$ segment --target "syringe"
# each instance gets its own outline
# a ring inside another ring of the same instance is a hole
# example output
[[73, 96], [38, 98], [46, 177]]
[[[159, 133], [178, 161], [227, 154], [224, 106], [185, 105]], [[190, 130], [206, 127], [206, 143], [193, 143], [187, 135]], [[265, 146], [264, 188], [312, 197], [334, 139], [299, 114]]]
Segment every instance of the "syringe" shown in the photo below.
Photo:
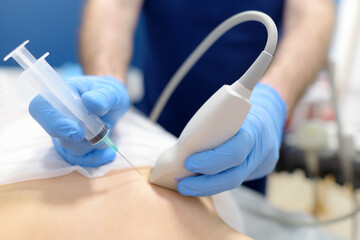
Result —
[[4, 58], [6, 62], [11, 56], [25, 71], [21, 74], [20, 79], [27, 81], [38, 91], [41, 96], [59, 112], [71, 119], [79, 123], [84, 130], [86, 140], [95, 145], [101, 141], [118, 153], [140, 174], [142, 173], [137, 169], [118, 150], [118, 149], [108, 136], [109, 130], [108, 126], [96, 115], [89, 114], [89, 112], [83, 104], [79, 96], [74, 91], [54, 69], [49, 65], [45, 59], [50, 54], [47, 52], [37, 60], [34, 57], [26, 48], [25, 46], [29, 41], [29, 39], [15, 49]]

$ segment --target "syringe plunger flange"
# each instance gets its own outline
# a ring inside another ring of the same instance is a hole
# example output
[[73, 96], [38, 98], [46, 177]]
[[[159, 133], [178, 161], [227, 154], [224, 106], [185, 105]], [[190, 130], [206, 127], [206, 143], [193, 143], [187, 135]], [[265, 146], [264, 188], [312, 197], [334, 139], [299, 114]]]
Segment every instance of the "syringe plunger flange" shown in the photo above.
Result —
[[36, 61], [36, 60], [33, 55], [29, 52], [25, 46], [28, 42], [29, 44], [29, 40], [26, 40], [25, 42], [20, 45], [6, 56], [3, 61], [7, 61], [11, 56], [24, 70], [27, 70], [32, 63], [33, 65]]

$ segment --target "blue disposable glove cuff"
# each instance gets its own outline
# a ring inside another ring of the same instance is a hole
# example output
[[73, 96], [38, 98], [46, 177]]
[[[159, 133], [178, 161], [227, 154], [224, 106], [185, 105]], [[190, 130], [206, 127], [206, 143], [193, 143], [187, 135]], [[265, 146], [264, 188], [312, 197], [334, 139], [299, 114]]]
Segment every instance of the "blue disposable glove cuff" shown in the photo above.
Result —
[[[280, 142], [282, 142], [283, 133], [283, 129], [285, 125], [287, 113], [287, 107], [285, 102], [279, 94], [274, 88], [267, 84], [262, 83], [258, 83], [255, 87], [252, 94], [250, 98], [251, 103], [263, 108], [271, 114], [274, 122], [274, 126], [277, 126], [277, 136]], [[269, 101], [262, 101], [262, 99], [266, 99]]]

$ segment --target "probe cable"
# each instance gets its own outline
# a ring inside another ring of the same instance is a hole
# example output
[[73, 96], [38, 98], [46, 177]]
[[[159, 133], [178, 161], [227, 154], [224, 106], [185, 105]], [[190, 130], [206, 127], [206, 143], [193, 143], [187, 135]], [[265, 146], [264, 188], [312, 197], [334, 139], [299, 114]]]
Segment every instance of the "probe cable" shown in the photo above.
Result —
[[225, 33], [232, 28], [241, 23], [250, 21], [254, 21], [262, 23], [266, 27], [267, 33], [267, 42], [264, 51], [273, 56], [276, 48], [278, 38], [276, 25], [269, 16], [265, 14], [258, 11], [246, 11], [237, 14], [233, 16], [226, 20], [214, 29], [197, 47], [182, 64], [172, 77], [162, 92], [156, 103], [151, 111], [150, 118], [153, 122], [157, 121], [164, 108], [172, 94], [184, 77], [210, 47]]

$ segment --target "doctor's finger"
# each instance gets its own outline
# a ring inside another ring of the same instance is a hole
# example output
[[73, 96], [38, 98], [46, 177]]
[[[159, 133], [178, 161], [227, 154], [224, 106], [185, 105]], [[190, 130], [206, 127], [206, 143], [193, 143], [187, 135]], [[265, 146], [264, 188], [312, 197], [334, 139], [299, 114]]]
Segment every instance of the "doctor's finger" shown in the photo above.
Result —
[[130, 104], [128, 94], [125, 85], [116, 79], [112, 77], [106, 76], [101, 77], [97, 76], [81, 76], [83, 77], [69, 78], [68, 81], [69, 85], [74, 89], [76, 89], [78, 93], [81, 97], [83, 103], [90, 112], [98, 116], [103, 116], [111, 110], [117, 109], [126, 111]]
[[69, 153], [68, 151], [57, 144], [54, 144], [54, 145], [56, 149], [70, 165], [78, 165], [84, 167], [98, 167], [105, 164], [112, 162], [116, 157], [116, 153], [112, 150], [108, 148], [106, 149], [96, 149], [84, 155], [80, 156], [75, 156]]
[[196, 197], [213, 195], [221, 192], [233, 189], [241, 185], [249, 174], [247, 168], [245, 162], [238, 166], [217, 174], [215, 175], [205, 175], [193, 176], [182, 179], [178, 184], [177, 187], [179, 193], [186, 196], [196, 196]]
[[83, 129], [79, 125], [79, 124], [72, 120], [66, 117], [62, 114], [56, 111], [41, 95], [37, 95], [31, 102], [29, 106], [29, 112], [31, 115], [42, 127], [50, 136], [58, 138], [62, 138], [73, 141], [81, 141], [84, 137], [84, 133]]
[[89, 141], [85, 140], [85, 139], [79, 142], [72, 142], [74, 141], [58, 138], [53, 138], [53, 141], [54, 145], [57, 144], [67, 150], [68, 153], [75, 156], [81, 156], [86, 154], [94, 150], [97, 146], [98, 145], [92, 145]]
[[213, 175], [222, 172], [227, 169], [237, 166], [244, 162], [254, 145], [254, 137], [250, 134], [244, 130], [240, 130], [235, 136], [220, 146], [215, 149], [195, 154], [189, 157], [185, 162], [185, 168], [190, 171], [196, 173], [202, 174]]

